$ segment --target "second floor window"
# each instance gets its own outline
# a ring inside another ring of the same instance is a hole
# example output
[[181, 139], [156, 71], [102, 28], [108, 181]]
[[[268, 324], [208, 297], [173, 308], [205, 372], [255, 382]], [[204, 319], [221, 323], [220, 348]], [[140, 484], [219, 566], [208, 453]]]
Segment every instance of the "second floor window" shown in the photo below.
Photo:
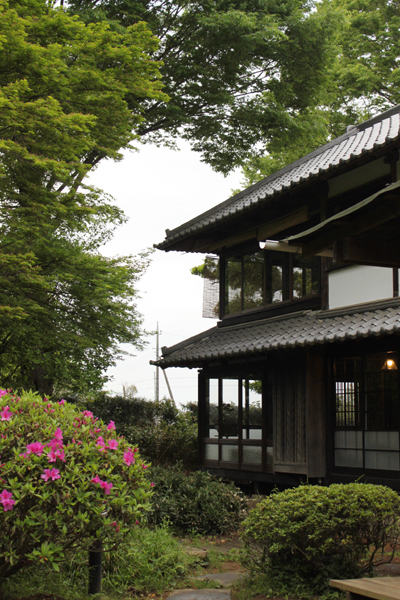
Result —
[[319, 295], [320, 263], [317, 257], [305, 259], [300, 255], [283, 252], [265, 250], [250, 254], [239, 253], [225, 258], [223, 262], [225, 271], [224, 276], [224, 314], [234, 314], [283, 302], [288, 302]]

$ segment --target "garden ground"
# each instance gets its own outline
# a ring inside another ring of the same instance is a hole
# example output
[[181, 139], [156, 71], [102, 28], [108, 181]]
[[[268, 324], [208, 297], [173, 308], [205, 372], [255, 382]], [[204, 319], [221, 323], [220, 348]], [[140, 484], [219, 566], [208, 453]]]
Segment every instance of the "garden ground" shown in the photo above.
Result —
[[[287, 600], [287, 596], [272, 596], [267, 593], [260, 593], [260, 584], [254, 583], [250, 585], [246, 579], [246, 572], [240, 561], [240, 554], [242, 546], [241, 540], [237, 534], [223, 536], [211, 536], [188, 538], [183, 538], [179, 540], [187, 553], [195, 557], [194, 566], [189, 576], [181, 580], [176, 587], [175, 591], [191, 589], [202, 590], [204, 594], [213, 589], [230, 589], [232, 600]], [[170, 589], [162, 593], [155, 593], [151, 591], [138, 592], [133, 590], [127, 590], [125, 595], [112, 596], [105, 594], [101, 594], [101, 600], [167, 600], [175, 590]], [[376, 569], [376, 574], [380, 576], [400, 576], [400, 557], [398, 553], [391, 564], [383, 565]], [[35, 594], [15, 596], [11, 600], [69, 600], [62, 596], [43, 593]], [[206, 595], [198, 600], [206, 600]], [[297, 600], [296, 596], [292, 596], [293, 600]], [[337, 598], [342, 596], [337, 592]]]

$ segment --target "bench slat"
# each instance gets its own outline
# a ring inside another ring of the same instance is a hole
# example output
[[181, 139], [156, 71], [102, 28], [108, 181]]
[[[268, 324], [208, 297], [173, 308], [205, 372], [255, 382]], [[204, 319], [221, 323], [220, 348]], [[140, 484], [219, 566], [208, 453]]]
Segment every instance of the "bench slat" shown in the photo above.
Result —
[[400, 600], [400, 577], [383, 577], [379, 578], [367, 578], [348, 580], [331, 580], [328, 585], [353, 593], [366, 596], [375, 600]]

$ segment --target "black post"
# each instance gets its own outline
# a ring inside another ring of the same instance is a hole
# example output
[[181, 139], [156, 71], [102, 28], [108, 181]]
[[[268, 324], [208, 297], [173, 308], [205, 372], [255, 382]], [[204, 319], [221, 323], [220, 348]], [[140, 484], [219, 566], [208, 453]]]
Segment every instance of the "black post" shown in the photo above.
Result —
[[89, 551], [89, 580], [88, 591], [89, 595], [100, 594], [101, 592], [102, 559], [102, 549], [103, 549], [101, 540], [95, 540], [91, 547]]

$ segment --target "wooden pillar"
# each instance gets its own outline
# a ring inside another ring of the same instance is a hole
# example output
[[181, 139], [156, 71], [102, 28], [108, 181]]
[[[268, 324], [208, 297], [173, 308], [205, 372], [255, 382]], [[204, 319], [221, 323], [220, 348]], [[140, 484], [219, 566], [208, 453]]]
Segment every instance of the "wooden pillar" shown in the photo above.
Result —
[[320, 478], [325, 477], [326, 473], [326, 408], [325, 404], [326, 400], [325, 361], [323, 350], [320, 346], [312, 349], [307, 353], [306, 405], [306, 442], [307, 464], [307, 474], [309, 478]]

